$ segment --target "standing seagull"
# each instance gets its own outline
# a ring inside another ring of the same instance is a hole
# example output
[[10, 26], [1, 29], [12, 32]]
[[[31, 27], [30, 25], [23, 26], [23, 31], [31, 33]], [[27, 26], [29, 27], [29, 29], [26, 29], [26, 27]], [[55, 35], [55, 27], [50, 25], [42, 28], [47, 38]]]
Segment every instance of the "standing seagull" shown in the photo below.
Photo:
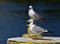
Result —
[[32, 19], [30, 19], [26, 22], [30, 22], [29, 26], [30, 28], [30, 32], [34, 34], [42, 34], [43, 32], [50, 33], [47, 29], [43, 29], [43, 28], [38, 26], [34, 24], [34, 20]]
[[31, 19], [38, 20], [45, 20], [42, 16], [38, 15], [38, 13], [34, 11], [32, 6], [30, 4], [28, 14]]

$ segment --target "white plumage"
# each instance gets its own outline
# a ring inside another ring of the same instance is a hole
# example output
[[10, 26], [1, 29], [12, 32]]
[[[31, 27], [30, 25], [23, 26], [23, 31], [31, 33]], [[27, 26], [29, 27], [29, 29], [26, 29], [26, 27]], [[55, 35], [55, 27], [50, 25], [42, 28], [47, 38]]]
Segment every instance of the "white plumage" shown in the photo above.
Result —
[[48, 30], [44, 29], [43, 28], [38, 26], [34, 24], [34, 20], [32, 19], [30, 19], [27, 21], [31, 23], [29, 25], [31, 33], [38, 34], [38, 33], [41, 34], [44, 32], [48, 32]]
[[34, 11], [32, 6], [30, 4], [28, 14], [31, 19], [38, 20], [44, 20], [44, 18], [38, 14], [38, 13]]

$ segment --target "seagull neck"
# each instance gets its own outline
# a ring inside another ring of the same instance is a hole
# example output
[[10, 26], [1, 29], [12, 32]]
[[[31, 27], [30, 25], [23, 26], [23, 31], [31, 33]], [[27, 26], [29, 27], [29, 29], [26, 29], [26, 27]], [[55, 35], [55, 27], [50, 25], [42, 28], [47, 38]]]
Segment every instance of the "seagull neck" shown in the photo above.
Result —
[[33, 11], [33, 8], [31, 8], [31, 11]]
[[30, 25], [31, 27], [33, 24], [33, 22], [31, 22]]
[[31, 9], [32, 11], [34, 10], [32, 9]]

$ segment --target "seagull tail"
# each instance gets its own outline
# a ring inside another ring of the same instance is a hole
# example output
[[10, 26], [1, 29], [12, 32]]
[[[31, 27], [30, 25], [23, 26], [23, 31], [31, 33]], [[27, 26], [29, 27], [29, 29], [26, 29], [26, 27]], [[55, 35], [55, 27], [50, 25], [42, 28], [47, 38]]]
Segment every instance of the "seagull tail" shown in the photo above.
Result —
[[47, 31], [49, 32], [45, 32], [43, 33], [51, 34], [53, 32], [51, 31]]

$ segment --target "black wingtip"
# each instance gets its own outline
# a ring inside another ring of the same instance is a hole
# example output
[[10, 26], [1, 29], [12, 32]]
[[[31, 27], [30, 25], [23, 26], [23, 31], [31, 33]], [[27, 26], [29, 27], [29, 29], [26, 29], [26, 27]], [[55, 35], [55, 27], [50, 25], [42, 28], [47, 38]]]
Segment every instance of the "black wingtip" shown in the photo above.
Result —
[[39, 20], [44, 21], [47, 19], [43, 18]]
[[40, 19], [43, 20], [45, 20], [45, 18]]
[[51, 34], [52, 32], [53, 31], [48, 31], [47, 34]]
[[52, 34], [52, 31], [47, 31], [49, 32], [43, 32], [47, 34]]
[[48, 31], [50, 33], [54, 33], [52, 31]]

